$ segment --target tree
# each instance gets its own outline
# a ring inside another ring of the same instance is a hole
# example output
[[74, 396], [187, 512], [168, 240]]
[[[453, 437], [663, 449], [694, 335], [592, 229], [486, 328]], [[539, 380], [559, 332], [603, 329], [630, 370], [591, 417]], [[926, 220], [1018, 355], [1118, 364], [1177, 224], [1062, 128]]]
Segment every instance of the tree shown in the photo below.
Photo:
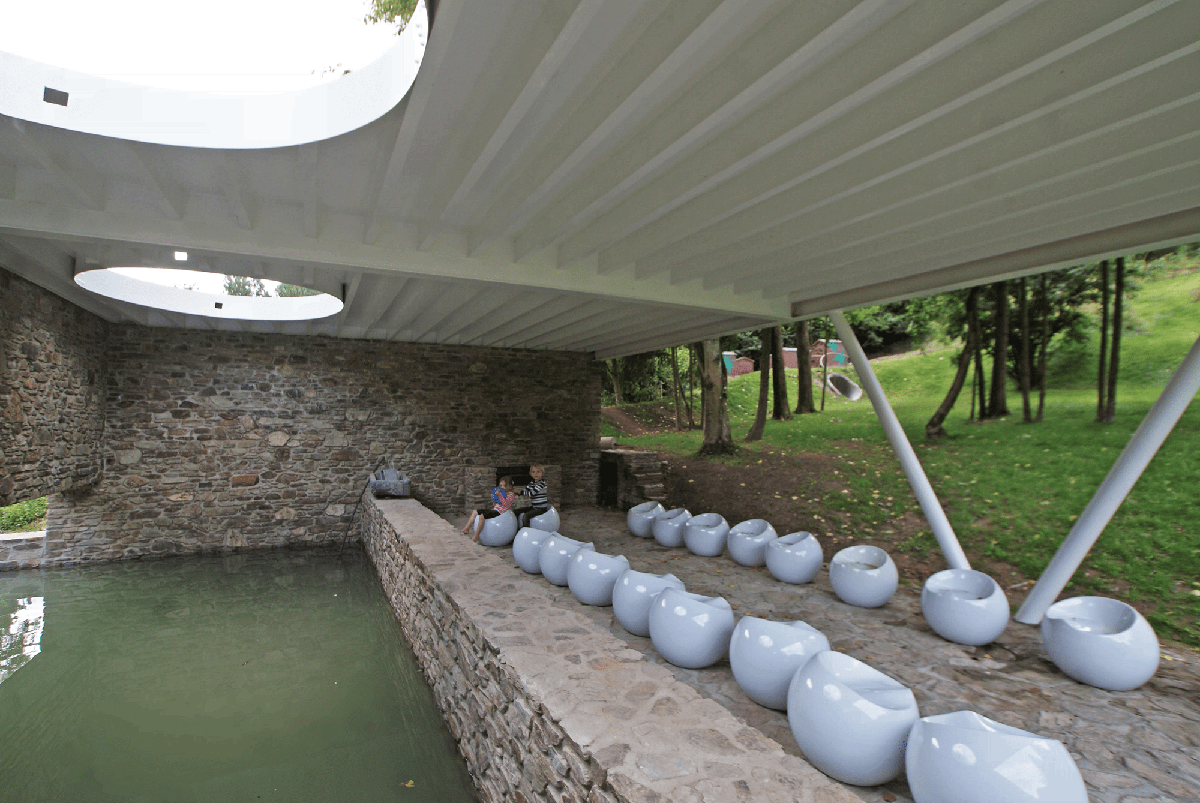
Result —
[[797, 405], [794, 413], [801, 414], [812, 413], [816, 412], [812, 386], [812, 377], [810, 356], [811, 350], [808, 321], [798, 321], [795, 325], [795, 339], [797, 351], [798, 373], [797, 396]]
[[[760, 440], [764, 432], [770, 386], [770, 365], [766, 349], [761, 349], [759, 363], [760, 385], [755, 421], [745, 438], [747, 442]], [[760, 332], [762, 344], [769, 343], [772, 335], [772, 329], [764, 329]]]
[[699, 455], [726, 454], [738, 450], [731, 437], [726, 398], [725, 370], [719, 340], [706, 340], [695, 344], [701, 358], [699, 368], [702, 394], [703, 443], [699, 451]]
[[[966, 332], [966, 340], [959, 356], [957, 370], [948, 393], [925, 427], [926, 437], [931, 439], [947, 435], [943, 423], [953, 407], [964, 384], [972, 359], [976, 354], [977, 327], [968, 325]], [[969, 289], [965, 304], [968, 321], [977, 319], [976, 308], [980, 287]]]
[[276, 289], [276, 295], [281, 298], [288, 297], [306, 297], [320, 294], [320, 291], [299, 285], [280, 283]]
[[239, 296], [268, 297], [270, 294], [260, 279], [250, 277], [225, 275], [223, 286], [226, 295]]
[[783, 330], [781, 324], [771, 328], [771, 361], [773, 380], [773, 405], [772, 416], [773, 420], [791, 420], [791, 411], [788, 403], [783, 341]]
[[1098, 281], [1100, 286], [1101, 308], [1100, 340], [1097, 376], [1097, 403], [1096, 422], [1103, 422], [1107, 408], [1106, 392], [1108, 387], [1106, 379], [1107, 363], [1107, 351], [1109, 327], [1109, 293], [1108, 260], [1102, 260], [1099, 265], [1098, 272]]
[[397, 35], [405, 29], [416, 9], [418, 0], [371, 0], [364, 22], [368, 24], [384, 23], [397, 25]]
[[1023, 423], [1033, 423], [1033, 417], [1030, 399], [1031, 379], [1030, 345], [1031, 339], [1028, 303], [1027, 280], [1023, 277], [1019, 280], [1018, 303], [1020, 322], [1019, 342], [1020, 346], [1017, 375], [1020, 392], [1022, 396]]
[[994, 326], [993, 366], [991, 395], [988, 407], [988, 417], [1000, 417], [1009, 415], [1006, 397], [1009, 331], [1009, 306], [1007, 281], [998, 281], [993, 286], [995, 303]]
[[1101, 421], [1109, 424], [1115, 420], [1115, 402], [1119, 369], [1119, 361], [1121, 334], [1123, 323], [1123, 300], [1125, 293], [1125, 262], [1124, 257], [1117, 257], [1116, 262], [1115, 284], [1113, 294], [1113, 305], [1110, 362], [1108, 372], [1108, 385], [1105, 408]]

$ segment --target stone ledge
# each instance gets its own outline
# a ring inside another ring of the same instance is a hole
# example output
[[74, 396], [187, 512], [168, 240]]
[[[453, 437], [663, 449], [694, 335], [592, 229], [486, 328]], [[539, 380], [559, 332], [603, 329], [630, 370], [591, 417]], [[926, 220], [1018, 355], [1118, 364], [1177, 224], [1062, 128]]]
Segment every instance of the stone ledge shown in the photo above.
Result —
[[460, 536], [452, 526], [414, 500], [366, 500], [363, 537], [400, 623], [411, 643], [484, 799], [639, 801], [809, 801], [825, 803], [860, 803], [860, 799], [734, 716], [581, 615], [553, 607], [539, 577], [521, 575], [495, 555]]

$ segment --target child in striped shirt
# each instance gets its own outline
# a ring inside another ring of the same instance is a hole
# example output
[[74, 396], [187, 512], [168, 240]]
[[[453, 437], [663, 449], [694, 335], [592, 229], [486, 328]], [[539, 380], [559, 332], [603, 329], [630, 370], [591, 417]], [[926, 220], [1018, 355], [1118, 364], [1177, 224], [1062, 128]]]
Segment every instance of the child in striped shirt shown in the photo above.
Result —
[[548, 511], [549, 507], [547, 484], [544, 478], [544, 467], [538, 463], [530, 466], [529, 470], [532, 481], [525, 487], [521, 493], [530, 499], [531, 506], [522, 511], [519, 516], [519, 526], [523, 527], [528, 526], [529, 520]]

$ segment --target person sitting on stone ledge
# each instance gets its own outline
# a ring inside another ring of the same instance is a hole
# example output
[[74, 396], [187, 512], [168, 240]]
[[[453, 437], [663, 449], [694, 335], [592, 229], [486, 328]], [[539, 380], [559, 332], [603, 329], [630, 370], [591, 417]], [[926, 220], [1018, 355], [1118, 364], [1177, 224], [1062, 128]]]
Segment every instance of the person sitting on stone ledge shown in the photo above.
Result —
[[493, 509], [480, 508], [473, 511], [467, 523], [462, 530], [462, 534], [466, 534], [469, 530], [473, 531], [472, 541], [477, 543], [479, 539], [479, 532], [483, 526], [484, 520], [496, 517], [509, 510], [516, 496], [513, 487], [511, 477], [506, 476], [499, 479], [499, 485], [492, 490]]

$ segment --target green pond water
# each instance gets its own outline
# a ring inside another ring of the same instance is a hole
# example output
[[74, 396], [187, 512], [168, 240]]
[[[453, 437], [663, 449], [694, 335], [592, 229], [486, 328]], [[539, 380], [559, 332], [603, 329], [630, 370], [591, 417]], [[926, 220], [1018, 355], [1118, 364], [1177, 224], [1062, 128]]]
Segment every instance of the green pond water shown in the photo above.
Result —
[[0, 802], [265, 801], [475, 801], [472, 784], [368, 560], [356, 549], [343, 554], [285, 550], [0, 574]]

